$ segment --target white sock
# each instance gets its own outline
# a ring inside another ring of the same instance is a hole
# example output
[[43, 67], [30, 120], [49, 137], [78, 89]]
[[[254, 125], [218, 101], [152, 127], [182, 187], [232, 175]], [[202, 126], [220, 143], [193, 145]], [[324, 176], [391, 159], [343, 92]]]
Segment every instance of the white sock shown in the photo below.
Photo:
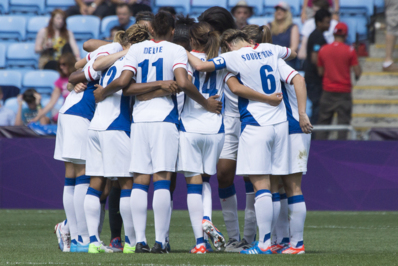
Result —
[[284, 193], [285, 194], [280, 194], [280, 212], [276, 227], [277, 240], [278, 244], [288, 244], [290, 241], [289, 234], [289, 225], [288, 210], [288, 206], [286, 194]]
[[273, 213], [272, 198], [271, 194], [269, 190], [264, 189], [256, 191], [255, 206], [256, 218], [259, 229], [259, 247], [264, 250], [270, 246], [271, 229]]
[[[173, 208], [173, 204], [172, 195], [171, 193], [170, 209], [170, 215], [169, 219], [171, 222], [171, 217]], [[170, 225], [169, 228], [166, 233], [166, 242], [169, 242], [169, 237]]]
[[203, 216], [208, 218], [210, 221], [212, 218], [212, 191], [209, 182], [210, 177], [202, 177], [203, 183], [202, 195], [203, 205]]
[[90, 238], [90, 243], [92, 243], [96, 245], [100, 245], [100, 240], [99, 236], [98, 231], [100, 220], [101, 210], [100, 197], [102, 193], [102, 192], [90, 187], [89, 186], [84, 202], [84, 207], [86, 218], [87, 226]]
[[89, 236], [84, 209], [84, 204], [80, 204], [83, 202], [84, 203], [85, 198], [90, 181], [90, 177], [85, 175], [83, 175], [76, 178], [76, 182], [74, 194], [74, 204], [77, 222], [78, 237], [78, 241], [82, 244], [85, 245], [89, 244]]
[[278, 244], [277, 239], [277, 234], [276, 227], [280, 212], [280, 197], [279, 193], [273, 193], [272, 196], [273, 214], [272, 223], [271, 244], [273, 245]]
[[256, 234], [257, 230], [256, 217], [254, 205], [255, 203], [255, 195], [253, 186], [251, 182], [249, 181], [250, 182], [245, 182], [246, 194], [246, 200], [245, 215], [244, 232], [244, 236], [245, 240], [249, 243], [252, 243], [255, 239]]
[[70, 234], [69, 225], [67, 219], [66, 219], [62, 222], [61, 229], [62, 233], [66, 234]]
[[170, 222], [170, 183], [172, 183], [168, 180], [162, 180], [154, 182], [154, 188], [153, 203], [152, 205], [154, 213], [155, 227], [155, 237], [156, 241], [164, 247], [165, 245], [167, 231], [169, 230]]
[[203, 205], [197, 203], [202, 201], [202, 196], [203, 184], [187, 184], [187, 204], [191, 223], [196, 241], [197, 246], [204, 243], [204, 235], [202, 227], [203, 211]]
[[226, 188], [218, 188], [222, 211], [225, 224], [229, 239], [235, 239], [239, 241], [240, 239], [239, 222], [238, 218], [237, 205], [237, 201], [236, 192], [234, 184]]
[[125, 235], [125, 242], [129, 244], [131, 246], [135, 246], [136, 244], [136, 240], [133, 222], [131, 209], [130, 202], [131, 189], [123, 189], [122, 191], [121, 189], [120, 200], [120, 213], [122, 217]]
[[75, 211], [74, 202], [74, 194], [75, 188], [76, 178], [65, 178], [65, 182], [63, 194], [63, 204], [65, 212], [69, 226], [69, 229], [72, 243], [77, 244], [78, 235], [77, 228], [77, 224]]
[[306, 215], [306, 207], [303, 195], [293, 196], [288, 198], [289, 217], [290, 223], [290, 245], [295, 248], [300, 247], [304, 245], [303, 240], [303, 236], [304, 226]]
[[106, 203], [106, 199], [105, 199], [101, 201], [100, 202], [100, 206], [101, 204], [100, 211], [100, 219], [98, 229], [98, 235], [102, 235], [101, 234], [103, 228], [103, 225], [105, 217], [106, 210], [105, 209]]
[[136, 236], [136, 242], [139, 243], [144, 242], [146, 245], [146, 238], [145, 234], [147, 217], [147, 199], [149, 186], [134, 183], [130, 198], [130, 203], [132, 214], [134, 228]]

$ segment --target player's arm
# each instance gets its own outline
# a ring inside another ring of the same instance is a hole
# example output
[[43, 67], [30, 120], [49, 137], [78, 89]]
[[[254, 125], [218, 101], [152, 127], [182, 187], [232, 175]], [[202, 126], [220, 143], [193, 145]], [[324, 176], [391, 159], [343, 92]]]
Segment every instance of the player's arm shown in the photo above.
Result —
[[352, 70], [354, 71], [356, 81], [357, 79], [358, 81], [362, 73], [362, 70], [359, 64], [358, 65], [352, 66]]
[[298, 58], [302, 60], [304, 60], [305, 59], [307, 55], [306, 53], [306, 49], [307, 45], [308, 37], [304, 36], [302, 36], [301, 44], [298, 52]]
[[164, 81], [157, 81], [145, 83], [136, 83], [134, 79], [131, 84], [123, 90], [123, 95], [130, 96], [147, 95], [142, 98], [149, 100], [150, 97], [154, 98], [157, 97], [165, 96], [178, 93], [180, 91], [178, 87], [176, 82], [172, 80]]
[[300, 126], [303, 132], [307, 134], [312, 132], [313, 127], [306, 113], [306, 112], [307, 90], [305, 80], [300, 74], [296, 74], [293, 78], [291, 82], [294, 86], [294, 89], [296, 93], [297, 100], [298, 106], [299, 120]]
[[127, 54], [128, 50], [129, 49], [125, 49], [125, 50], [118, 52], [114, 54], [98, 57], [93, 64], [93, 69], [96, 71], [101, 71], [106, 69], [112, 65], [116, 61]]
[[227, 84], [231, 91], [238, 96], [244, 98], [251, 100], [265, 103], [269, 104], [273, 106], [278, 106], [282, 100], [283, 99], [282, 94], [283, 93], [275, 93], [270, 95], [266, 95], [258, 92], [240, 83], [238, 79], [235, 77], [231, 77], [227, 80]]
[[278, 46], [280, 45], [275, 45], [277, 53], [278, 53], [278, 58], [281, 58], [286, 61], [289, 61], [297, 57], [297, 53], [289, 48], [288, 47]]
[[85, 77], [84, 71], [83, 71], [80, 69], [72, 73], [69, 77], [68, 82], [74, 85], [79, 84], [77, 83], [82, 83], [87, 82], [86, 75]]
[[188, 60], [189, 62], [192, 67], [193, 68], [198, 71], [203, 72], [211, 72], [215, 70], [216, 70], [215, 64], [211, 61], [206, 61], [204, 62], [197, 57], [196, 57], [189, 52], [187, 50]]
[[88, 52], [92, 52], [99, 48], [99, 47], [110, 43], [111, 42], [100, 40], [95, 39], [91, 39], [83, 43], [83, 49]]
[[147, 101], [156, 98], [161, 97], [168, 96], [172, 95], [172, 93], [162, 89], [158, 89], [141, 95], [137, 95], [136, 98], [137, 99], [140, 101]]
[[87, 63], [87, 61], [85, 57], [81, 59], [75, 63], [75, 69], [83, 68]]
[[94, 89], [94, 96], [97, 103], [102, 101], [108, 96], [113, 94], [129, 85], [133, 77], [134, 73], [134, 72], [126, 70], [124, 70], [119, 77], [114, 80], [104, 88], [100, 85], [99, 84], [95, 85], [96, 89], [95, 91]]

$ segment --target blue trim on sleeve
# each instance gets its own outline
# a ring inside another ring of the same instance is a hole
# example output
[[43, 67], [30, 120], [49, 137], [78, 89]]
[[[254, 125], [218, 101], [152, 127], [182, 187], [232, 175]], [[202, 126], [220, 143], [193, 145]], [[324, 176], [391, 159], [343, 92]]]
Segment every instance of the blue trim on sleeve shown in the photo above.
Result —
[[155, 191], [161, 189], [171, 190], [170, 189], [170, 185], [171, 181], [169, 180], [159, 180], [161, 181], [157, 181], [153, 183], [154, 185], [154, 189]]
[[234, 195], [236, 195], [235, 185], [233, 183], [232, 185], [226, 188], [220, 188], [218, 189], [219, 193], [219, 198], [222, 199], [228, 198]]
[[203, 185], [201, 184], [187, 184], [187, 193], [190, 194], [198, 194], [202, 195], [202, 193]]

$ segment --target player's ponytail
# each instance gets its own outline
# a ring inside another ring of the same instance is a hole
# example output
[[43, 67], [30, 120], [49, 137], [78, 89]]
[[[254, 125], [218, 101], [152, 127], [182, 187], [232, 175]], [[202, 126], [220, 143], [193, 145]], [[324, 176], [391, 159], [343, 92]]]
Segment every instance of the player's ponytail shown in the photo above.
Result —
[[254, 43], [272, 43], [272, 37], [271, 30], [265, 25], [261, 26], [255, 25], [247, 25], [241, 30], [245, 33], [246, 33], [250, 40]]
[[147, 28], [138, 24], [134, 24], [127, 29], [126, 32], [125, 36], [123, 40], [125, 43], [134, 44], [147, 40], [151, 39], [152, 37], [149, 32]]
[[162, 37], [167, 35], [170, 30], [175, 28], [175, 21], [171, 13], [163, 11], [161, 11], [156, 14], [152, 23], [153, 28], [156, 36], [158, 37]]
[[116, 42], [122, 45], [123, 47], [123, 40], [125, 35], [125, 31], [121, 30], [119, 31], [117, 31], [114, 37], [113, 42]]

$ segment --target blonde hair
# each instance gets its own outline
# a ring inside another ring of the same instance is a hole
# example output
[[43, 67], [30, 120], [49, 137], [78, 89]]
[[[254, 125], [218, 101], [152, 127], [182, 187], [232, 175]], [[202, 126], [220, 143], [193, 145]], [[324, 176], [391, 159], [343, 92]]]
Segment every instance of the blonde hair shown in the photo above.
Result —
[[253, 41], [255, 43], [272, 43], [272, 36], [271, 31], [268, 26], [264, 25], [263, 26], [253, 25], [247, 25], [241, 30], [248, 35], [249, 39]]
[[272, 35], [277, 35], [282, 33], [286, 31], [292, 23], [292, 15], [290, 11], [289, 10], [285, 10], [286, 14], [285, 20], [281, 22], [277, 22], [275, 19], [270, 23], [271, 25], [271, 31]]
[[116, 33], [113, 41], [116, 42], [120, 43], [121, 45], [125, 47], [129, 44], [133, 44], [141, 42], [147, 40], [151, 39], [152, 37], [147, 28], [147, 27], [137, 24], [135, 24], [131, 26], [125, 31], [119, 31]]

